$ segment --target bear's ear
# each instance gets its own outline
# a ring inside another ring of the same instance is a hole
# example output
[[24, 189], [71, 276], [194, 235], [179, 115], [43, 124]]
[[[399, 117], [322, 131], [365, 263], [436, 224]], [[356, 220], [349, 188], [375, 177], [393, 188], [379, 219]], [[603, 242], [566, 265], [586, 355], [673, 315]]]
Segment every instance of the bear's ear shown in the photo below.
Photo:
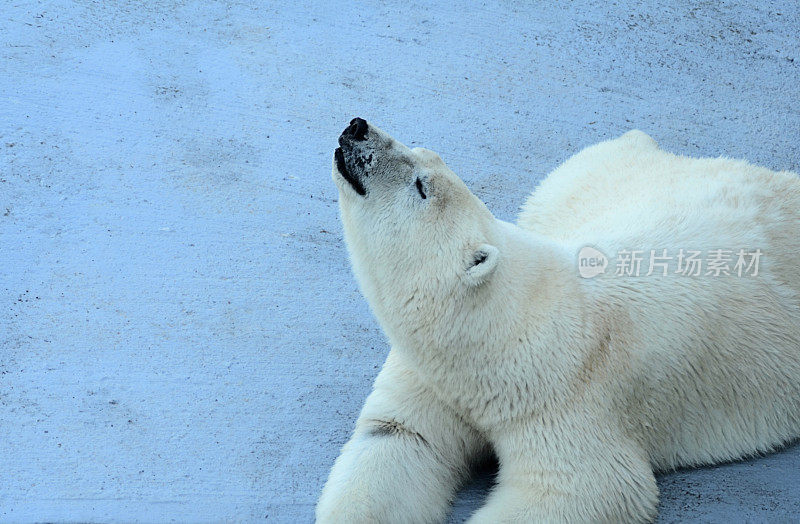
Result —
[[499, 260], [499, 250], [494, 246], [487, 244], [482, 244], [473, 252], [466, 271], [466, 279], [469, 284], [475, 286], [479, 285], [486, 281], [495, 269]]

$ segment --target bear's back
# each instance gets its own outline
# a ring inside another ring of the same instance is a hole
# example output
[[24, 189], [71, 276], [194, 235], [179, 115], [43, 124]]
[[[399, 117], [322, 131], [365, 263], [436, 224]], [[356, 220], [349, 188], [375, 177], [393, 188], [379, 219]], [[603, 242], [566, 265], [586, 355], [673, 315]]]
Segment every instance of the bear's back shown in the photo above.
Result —
[[527, 200], [518, 219], [519, 226], [576, 247], [592, 245], [609, 249], [754, 249], [769, 250], [774, 273], [800, 295], [800, 266], [792, 260], [800, 250], [800, 178], [793, 172], [777, 172], [742, 161], [723, 158], [690, 158], [669, 153], [659, 149], [655, 141], [643, 132], [635, 130], [614, 139], [584, 149], [553, 171]]

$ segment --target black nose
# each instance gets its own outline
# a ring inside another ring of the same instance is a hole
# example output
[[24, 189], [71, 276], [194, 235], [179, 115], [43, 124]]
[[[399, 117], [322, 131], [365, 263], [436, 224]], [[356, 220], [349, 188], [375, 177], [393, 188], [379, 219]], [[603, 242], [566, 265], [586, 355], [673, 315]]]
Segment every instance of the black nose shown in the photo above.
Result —
[[357, 117], [352, 120], [347, 128], [342, 132], [342, 137], [347, 137], [353, 140], [360, 141], [365, 139], [368, 128], [367, 122], [363, 119]]

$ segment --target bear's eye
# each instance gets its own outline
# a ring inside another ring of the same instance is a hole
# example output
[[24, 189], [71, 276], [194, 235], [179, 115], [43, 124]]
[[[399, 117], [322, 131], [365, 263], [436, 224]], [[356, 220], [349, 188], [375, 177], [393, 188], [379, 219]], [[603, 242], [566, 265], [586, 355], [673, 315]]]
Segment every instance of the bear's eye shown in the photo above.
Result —
[[427, 197], [423, 187], [423, 185], [420, 178], [417, 178], [415, 182], [416, 187], [422, 199], [426, 199]]

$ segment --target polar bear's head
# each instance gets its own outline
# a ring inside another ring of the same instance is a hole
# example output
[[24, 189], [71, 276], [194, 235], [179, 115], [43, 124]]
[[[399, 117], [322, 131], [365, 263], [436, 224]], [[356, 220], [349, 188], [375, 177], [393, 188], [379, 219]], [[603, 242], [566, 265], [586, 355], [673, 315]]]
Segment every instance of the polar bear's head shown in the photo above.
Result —
[[341, 217], [354, 270], [363, 291], [385, 328], [398, 321], [405, 325], [426, 320], [413, 317], [417, 314], [442, 316], [487, 292], [501, 258], [495, 236], [497, 222], [486, 207], [444, 163], [437, 154], [422, 148], [410, 149], [375, 126], [357, 117], [340, 136], [333, 163], [333, 178], [339, 188]]

